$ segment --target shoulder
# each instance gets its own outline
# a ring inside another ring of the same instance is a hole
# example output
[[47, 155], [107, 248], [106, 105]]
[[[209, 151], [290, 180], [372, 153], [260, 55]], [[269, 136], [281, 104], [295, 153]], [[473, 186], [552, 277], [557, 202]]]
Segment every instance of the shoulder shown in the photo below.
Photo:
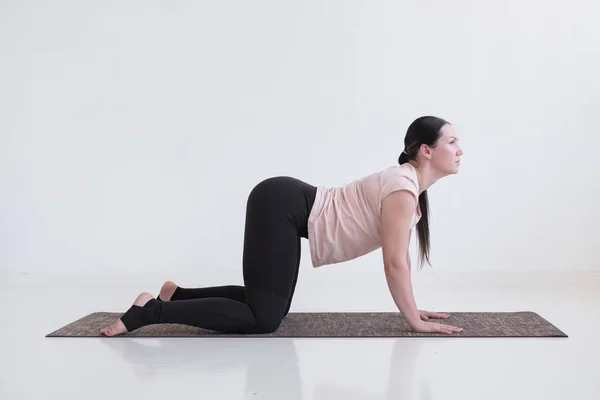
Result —
[[382, 181], [381, 214], [381, 221], [382, 233], [384, 237], [384, 242], [394, 241], [401, 237], [404, 238], [404, 234], [410, 230], [414, 214], [418, 204], [418, 190], [416, 179], [413, 174], [412, 166], [407, 167], [404, 163], [403, 165], [392, 167], [385, 170], [384, 177]]
[[415, 185], [416, 185], [416, 170], [411, 164], [405, 163], [406, 164], [392, 166], [387, 168], [382, 171], [382, 176], [387, 179], [394, 180], [402, 179], [403, 180], [407, 180]]
[[411, 190], [395, 190], [383, 199], [382, 206], [382, 219], [396, 220], [400, 218], [410, 222], [417, 205], [418, 199]]
[[[409, 164], [403, 164], [398, 166], [394, 166], [387, 168], [381, 172], [381, 198], [383, 202], [390, 194], [403, 190], [410, 193], [408, 194], [416, 199], [418, 196], [418, 188], [416, 176], [412, 166]], [[400, 198], [406, 195], [399, 195]]]

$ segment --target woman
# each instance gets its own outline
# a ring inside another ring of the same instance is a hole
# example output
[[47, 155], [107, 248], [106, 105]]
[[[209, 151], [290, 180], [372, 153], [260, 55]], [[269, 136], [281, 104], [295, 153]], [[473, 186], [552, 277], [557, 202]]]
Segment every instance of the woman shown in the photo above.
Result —
[[399, 165], [392, 166], [337, 188], [315, 187], [292, 177], [277, 177], [264, 180], [251, 191], [247, 203], [244, 237], [243, 260], [244, 286], [225, 286], [198, 288], [183, 288], [169, 281], [164, 284], [157, 299], [148, 293], [141, 293], [126, 313], [113, 324], [101, 330], [102, 335], [112, 336], [126, 333], [146, 325], [164, 323], [179, 323], [225, 333], [256, 334], [276, 331], [289, 311], [296, 283], [300, 261], [301, 238], [308, 238], [313, 268], [357, 258], [381, 247], [385, 274], [391, 294], [399, 310], [415, 332], [452, 333], [463, 331], [455, 326], [428, 321], [429, 318], [447, 318], [447, 315], [417, 310], [412, 290], [408, 249], [412, 229], [416, 226], [419, 239], [421, 264], [429, 258], [428, 200], [426, 190], [442, 177], [457, 173], [462, 153], [453, 125], [439, 118], [427, 116], [416, 119], [409, 127], [405, 139], [405, 148], [398, 160]]

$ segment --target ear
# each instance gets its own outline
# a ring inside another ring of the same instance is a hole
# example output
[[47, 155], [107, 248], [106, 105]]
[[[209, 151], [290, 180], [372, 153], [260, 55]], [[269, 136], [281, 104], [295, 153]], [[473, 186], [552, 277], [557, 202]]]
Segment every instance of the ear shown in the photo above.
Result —
[[432, 152], [430, 148], [426, 144], [422, 144], [420, 147], [419, 151], [423, 157], [428, 158], [426, 159], [431, 159], [432, 155]]

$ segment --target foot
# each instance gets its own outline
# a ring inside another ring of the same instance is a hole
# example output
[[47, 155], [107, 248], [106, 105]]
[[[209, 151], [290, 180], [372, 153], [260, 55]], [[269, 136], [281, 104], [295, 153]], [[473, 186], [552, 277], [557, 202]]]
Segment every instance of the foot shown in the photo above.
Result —
[[161, 288], [159, 296], [161, 301], [170, 301], [171, 298], [178, 286], [173, 282], [171, 281], [166, 281]]
[[[110, 325], [102, 329], [100, 333], [105, 336], [111, 336], [120, 335], [124, 334], [128, 332], [126, 328], [120, 318], [117, 321]], [[134, 305], [142, 307], [150, 300], [154, 298], [150, 293], [144, 292], [139, 295], [136, 299], [133, 304]]]

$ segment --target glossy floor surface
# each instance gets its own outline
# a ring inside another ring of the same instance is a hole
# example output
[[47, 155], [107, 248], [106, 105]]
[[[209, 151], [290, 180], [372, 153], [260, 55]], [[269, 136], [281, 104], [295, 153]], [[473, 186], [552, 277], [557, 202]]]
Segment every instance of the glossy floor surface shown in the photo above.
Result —
[[[0, 398], [13, 400], [28, 399], [312, 399], [546, 399], [600, 399], [600, 286], [591, 283], [533, 285], [504, 283], [499, 285], [467, 283], [417, 287], [420, 308], [444, 311], [534, 310], [567, 333], [570, 338], [417, 338], [379, 339], [316, 339], [120, 338], [44, 338], [46, 334], [92, 311], [121, 311], [141, 291], [138, 283], [107, 286], [105, 282], [82, 281], [48, 282], [31, 277], [2, 281], [0, 298], [5, 306], [0, 345], [2, 364], [0, 376]], [[394, 310], [380, 282], [374, 285], [373, 296], [356, 297], [356, 287], [337, 285], [334, 296], [324, 296], [325, 288], [314, 286], [298, 289], [292, 311], [311, 311]], [[162, 282], [156, 282], [155, 293]]]

